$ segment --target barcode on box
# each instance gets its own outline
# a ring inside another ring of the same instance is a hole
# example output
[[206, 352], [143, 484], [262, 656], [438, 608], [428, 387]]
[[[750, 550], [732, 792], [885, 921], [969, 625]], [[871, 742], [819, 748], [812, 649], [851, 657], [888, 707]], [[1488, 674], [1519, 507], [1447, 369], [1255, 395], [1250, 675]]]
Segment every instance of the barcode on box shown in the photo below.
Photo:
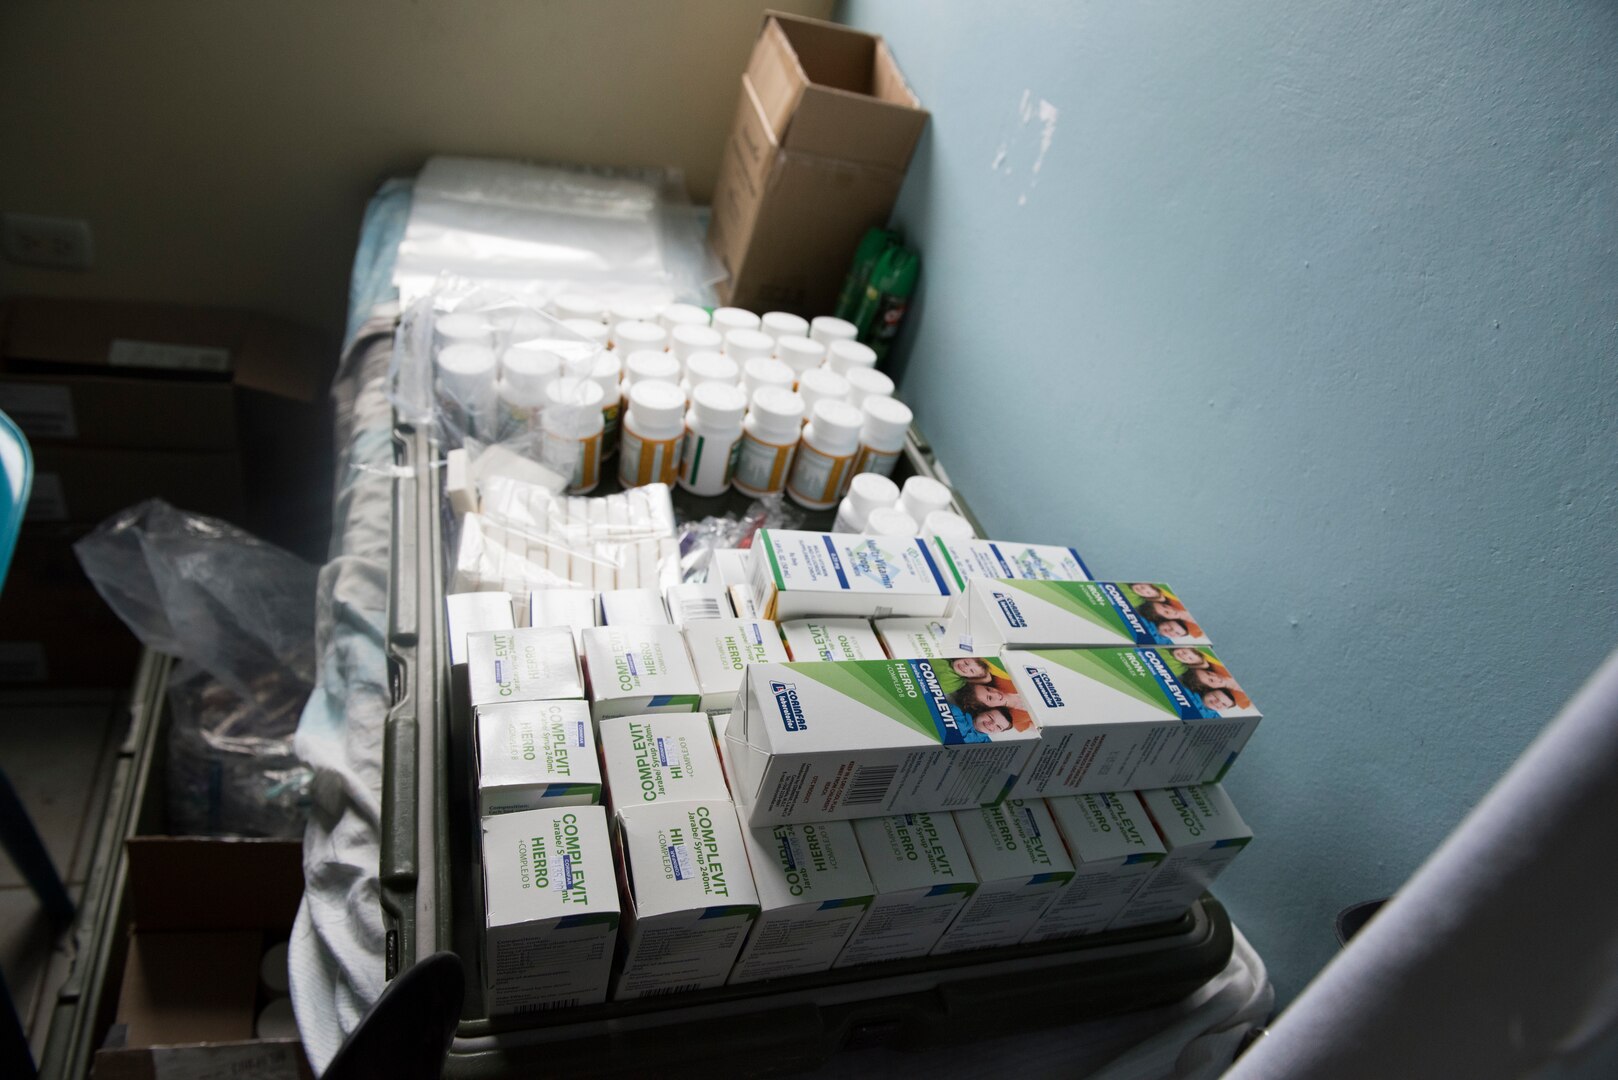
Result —
[[701, 989], [700, 983], [686, 983], [671, 986], [652, 989], [646, 991], [640, 996], [647, 997], [658, 997], [691, 992]]
[[558, 1009], [575, 1007], [580, 1004], [580, 1000], [577, 996], [548, 1002], [528, 1004], [518, 1006], [513, 1010], [518, 1013], [524, 1013], [541, 1012]]
[[71, 392], [67, 386], [14, 383], [0, 383], [0, 412], [6, 413], [30, 439], [74, 439], [78, 436]]
[[844, 800], [844, 805], [849, 806], [876, 805], [882, 802], [897, 771], [897, 765], [875, 767], [861, 767], [854, 780], [848, 787]]
[[718, 600], [712, 597], [687, 598], [680, 603], [680, 622], [707, 620], [715, 620], [723, 618]]

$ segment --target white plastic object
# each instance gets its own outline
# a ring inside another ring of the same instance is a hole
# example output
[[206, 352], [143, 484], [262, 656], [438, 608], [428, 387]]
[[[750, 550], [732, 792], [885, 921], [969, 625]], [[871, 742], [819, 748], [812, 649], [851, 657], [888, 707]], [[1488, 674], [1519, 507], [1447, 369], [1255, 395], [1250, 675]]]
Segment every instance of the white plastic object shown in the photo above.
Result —
[[446, 313], [435, 317], [433, 325], [435, 340], [440, 349], [457, 344], [470, 344], [488, 346], [493, 344], [493, 325], [484, 315], [473, 313]]
[[668, 344], [668, 331], [657, 323], [635, 320], [627, 320], [613, 325], [612, 334], [613, 349], [627, 356], [641, 350], [665, 350]]
[[780, 311], [772, 311], [764, 314], [760, 321], [760, 329], [778, 342], [782, 337], [797, 336], [807, 336], [809, 331], [809, 323], [801, 317], [791, 313]]
[[896, 398], [884, 397], [867, 397], [861, 405], [863, 417], [860, 452], [854, 467], [856, 473], [873, 473], [890, 476], [904, 448], [908, 430], [913, 420], [912, 410]]
[[854, 340], [835, 340], [828, 345], [827, 365], [835, 372], [845, 375], [853, 368], [873, 368], [878, 360], [875, 352], [868, 346]]
[[693, 390], [699, 385], [708, 382], [719, 382], [734, 386], [740, 382], [740, 369], [734, 361], [716, 352], [699, 352], [691, 355], [685, 362], [685, 377]]
[[724, 353], [745, 367], [748, 361], [757, 358], [770, 358], [774, 351], [775, 343], [773, 338], [759, 330], [735, 329], [724, 333]]
[[554, 353], [542, 348], [518, 345], [508, 348], [501, 356], [501, 372], [497, 386], [500, 403], [501, 438], [511, 438], [536, 426], [545, 403], [545, 390], [549, 383], [560, 375], [561, 359]]
[[922, 523], [922, 535], [934, 536], [946, 539], [976, 539], [976, 533], [970, 523], [963, 516], [948, 510], [938, 510], [930, 513]]
[[859, 437], [863, 418], [860, 411], [845, 402], [821, 401], [815, 406], [808, 423], [803, 429], [802, 438], [787, 484], [787, 493], [792, 499], [808, 509], [826, 509], [836, 504], [846, 483], [859, 447]]
[[565, 321], [573, 319], [589, 321], [605, 325], [607, 314], [606, 304], [598, 297], [582, 293], [563, 293], [555, 298], [552, 306], [558, 318]]
[[834, 316], [823, 315], [813, 318], [810, 322], [809, 336], [814, 340], [829, 347], [833, 342], [842, 340], [855, 341], [858, 335], [858, 329], [853, 323]]
[[876, 473], [860, 473], [853, 476], [850, 482], [847, 495], [842, 499], [832, 531], [840, 533], [861, 533], [865, 528], [869, 514], [879, 507], [894, 507], [900, 496], [900, 490], [889, 477]]
[[803, 399], [789, 389], [778, 386], [764, 386], [750, 396], [751, 405], [744, 421], [744, 435], [739, 451], [733, 482], [739, 490], [756, 497], [783, 491], [800, 437], [804, 412]]
[[817, 368], [801, 373], [796, 391], [804, 398], [807, 408], [811, 413], [816, 403], [825, 400], [846, 401], [849, 391], [848, 383], [843, 377], [825, 368]]
[[905, 480], [897, 507], [917, 522], [925, 519], [927, 515], [935, 511], [949, 509], [953, 500], [949, 488], [938, 481], [925, 476], [913, 476]]
[[638, 383], [649, 380], [676, 383], [680, 380], [680, 362], [672, 354], [659, 350], [639, 350], [628, 355], [625, 361], [622, 384], [626, 394]]
[[867, 400], [873, 397], [892, 397], [896, 385], [888, 376], [872, 368], [856, 367], [848, 370], [844, 375], [850, 386], [849, 401], [859, 407]]
[[736, 452], [743, 434], [743, 422], [747, 404], [745, 392], [738, 387], [720, 382], [708, 382], [695, 387], [691, 394], [691, 405], [686, 418], [686, 437], [682, 455], [679, 486], [699, 496], [715, 496], [723, 493], [731, 484]]
[[884, 537], [912, 537], [920, 535], [917, 522], [901, 509], [893, 507], [879, 507], [872, 510], [869, 514], [863, 531], [865, 535]]
[[650, 379], [631, 386], [620, 430], [619, 478], [624, 487], [634, 487], [655, 483], [672, 484], [676, 481], [684, 432], [685, 396], [675, 384]]
[[542, 430], [545, 436], [541, 453], [543, 461], [567, 477], [569, 494], [581, 495], [593, 490], [599, 484], [605, 419], [603, 404], [607, 395], [595, 380], [564, 377], [551, 381], [546, 390], [546, 405], [541, 417]]
[[435, 360], [441, 391], [450, 399], [451, 415], [465, 433], [490, 442], [497, 438], [496, 397], [496, 356], [492, 348], [479, 344], [460, 343], [448, 345], [438, 350]]
[[706, 325], [682, 325], [673, 326], [670, 332], [670, 352], [684, 364], [693, 355], [699, 352], [721, 352], [723, 348], [723, 336], [720, 331]]
[[790, 367], [781, 361], [766, 357], [754, 357], [743, 364], [743, 385], [750, 395], [755, 394], [763, 387], [776, 387], [791, 391], [796, 379]]
[[734, 307], [719, 307], [712, 313], [711, 325], [722, 333], [737, 329], [757, 330], [761, 323], [760, 316], [746, 309]]
[[826, 351], [825, 346], [805, 336], [783, 336], [776, 341], [776, 357], [790, 366], [800, 379], [804, 373], [820, 368], [825, 361]]
[[564, 326], [575, 333], [591, 341], [603, 349], [608, 348], [609, 336], [609, 330], [605, 323], [595, 320], [579, 318], [571, 318], [563, 321]]
[[611, 326], [624, 322], [634, 321], [658, 324], [661, 306], [634, 300], [619, 300], [608, 303], [606, 322]]
[[673, 303], [664, 308], [658, 317], [658, 321], [671, 332], [680, 326], [708, 327], [710, 323], [710, 315], [707, 310], [696, 305], [681, 303]]

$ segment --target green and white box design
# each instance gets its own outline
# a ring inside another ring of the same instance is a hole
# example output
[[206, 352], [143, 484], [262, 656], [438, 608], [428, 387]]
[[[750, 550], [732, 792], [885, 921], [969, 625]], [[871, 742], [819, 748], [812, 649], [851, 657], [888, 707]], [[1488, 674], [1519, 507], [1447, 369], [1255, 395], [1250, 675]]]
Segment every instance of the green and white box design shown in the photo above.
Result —
[[[949, 638], [982, 651], [996, 652], [1006, 649], [1127, 646], [1204, 646], [1210, 644], [1201, 627], [1180, 604], [1168, 587], [1162, 584], [1073, 581], [1024, 581], [1004, 579], [975, 579], [950, 625]], [[1152, 592], [1150, 598], [1135, 594], [1136, 587]]]
[[1165, 850], [1136, 794], [1127, 791], [1052, 798], [1045, 800], [1075, 866], [1075, 874], [1025, 940], [1037, 942], [1103, 931], [1126, 910], [1127, 906], [1164, 857]]
[[951, 814], [919, 813], [854, 821], [852, 826], [876, 894], [834, 967], [843, 968], [862, 964], [924, 956], [931, 951], [977, 887], [971, 861]]
[[940, 568], [935, 550], [922, 538], [890, 538], [766, 529], [757, 532], [752, 547], [751, 585], [762, 617], [779, 621], [804, 616], [824, 617], [842, 615], [869, 618], [893, 615], [942, 616], [949, 608], [952, 592]]
[[1138, 794], [1168, 852], [1125, 909], [1109, 927], [1119, 929], [1179, 919], [1251, 841], [1253, 835], [1220, 784], [1203, 784], [1142, 791]]
[[728, 982], [732, 984], [818, 973], [828, 970], [844, 948], [871, 901], [875, 891], [849, 822], [823, 822], [750, 829], [742, 822], [742, 831], [761, 911], [751, 929]]
[[[951, 697], [965, 685], [947, 661], [885, 660], [749, 665], [744, 690], [729, 724], [737, 801], [748, 806], [753, 826], [965, 809], [996, 802], [1009, 790], [1040, 739], [1035, 724], [986, 731]], [[993, 658], [983, 658], [981, 668], [999, 665]]]
[[504, 702], [579, 699], [584, 698], [584, 685], [571, 632], [558, 627], [472, 632], [467, 639], [469, 692], [473, 709]]
[[700, 690], [679, 627], [668, 625], [623, 625], [591, 628], [584, 631], [584, 656], [590, 682], [592, 716], [597, 722], [609, 717], [662, 712], [689, 712], [699, 708]]
[[950, 640], [945, 622], [938, 619], [900, 618], [876, 619], [873, 625], [888, 656], [893, 659], [925, 659], [962, 657], [971, 655], [971, 649]]
[[753, 620], [716, 619], [690, 622], [684, 628], [685, 639], [701, 692], [700, 708], [705, 712], [727, 712], [733, 709], [748, 663], [786, 662], [789, 658], [775, 623]]
[[1073, 878], [1074, 868], [1044, 800], [1008, 800], [996, 806], [955, 813], [954, 818], [980, 884], [932, 951], [936, 955], [1013, 945], [1022, 941]]
[[612, 997], [617, 1001], [721, 986], [728, 975], [759, 907], [733, 805], [729, 801], [668, 803], [632, 807], [619, 812], [617, 829], [625, 896], [630, 897], [625, 929], [625, 960]]
[[964, 595], [971, 581], [977, 579], [1066, 580], [1088, 581], [1091, 577], [1075, 548], [1052, 545], [1038, 545], [994, 540], [935, 537], [934, 542], [942, 558], [945, 570], [955, 593]]
[[855, 618], [816, 618], [794, 620], [780, 624], [790, 660], [798, 662], [848, 660], [880, 660], [886, 658], [886, 654], [869, 621]]
[[481, 707], [476, 714], [479, 812], [484, 816], [551, 807], [595, 804], [601, 801], [601, 774], [588, 706], [580, 700], [503, 703]]
[[486, 923], [484, 970], [491, 1016], [601, 1003], [606, 999], [620, 917], [619, 900], [606, 815], [602, 807], [586, 806], [516, 812], [482, 820]]
[[610, 718], [599, 724], [599, 735], [605, 764], [609, 802], [616, 813], [632, 807], [657, 803], [730, 801], [729, 794], [706, 713], [656, 714]]
[[[1204, 647], [1007, 651], [1002, 658], [1017, 691], [1039, 725], [1041, 742], [1012, 792], [1013, 797], [1055, 796], [1218, 781], [1229, 769], [1262, 718], [1215, 654]], [[1222, 690], [1190, 688], [1210, 679], [1225, 684]]]

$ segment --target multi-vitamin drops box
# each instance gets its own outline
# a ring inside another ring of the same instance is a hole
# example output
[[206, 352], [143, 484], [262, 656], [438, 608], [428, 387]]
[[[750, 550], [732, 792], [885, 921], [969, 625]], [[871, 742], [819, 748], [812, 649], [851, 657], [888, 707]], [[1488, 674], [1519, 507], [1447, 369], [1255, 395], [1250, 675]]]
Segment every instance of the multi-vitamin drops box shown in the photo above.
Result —
[[572, 634], [562, 627], [536, 627], [522, 629], [473, 632], [467, 636], [468, 683], [473, 710], [500, 702], [580, 699], [584, 698], [584, 685]]
[[828, 970], [846, 945], [870, 903], [875, 890], [849, 822], [835, 821], [754, 828], [742, 824], [742, 834], [760, 906], [759, 916], [753, 924], [729, 980], [730, 984], [819, 973]]
[[1097, 647], [1135, 645], [1197, 646], [1210, 644], [1199, 623], [1189, 614], [1172, 591], [1164, 584], [994, 579], [974, 579], [950, 624], [949, 637], [983, 651], [1024, 648]]
[[485, 819], [481, 822], [486, 916], [484, 971], [491, 1016], [601, 1003], [605, 1001], [621, 913], [605, 809], [595, 805], [524, 811]]
[[592, 715], [597, 722], [608, 717], [661, 712], [691, 712], [700, 704], [700, 689], [679, 628], [671, 624], [592, 627], [583, 632], [585, 665], [589, 678]]
[[476, 714], [479, 812], [483, 816], [558, 806], [595, 804], [601, 801], [601, 774], [588, 706], [581, 700], [500, 703], [481, 707]]
[[1168, 648], [1115, 648], [1007, 651], [1001, 659], [1013, 678], [1014, 704], [1029, 709], [1039, 726], [1041, 741], [1012, 793], [1015, 797], [1054, 796], [1217, 781], [1225, 774], [1261, 720], [1261, 714], [1211, 649], [1193, 647]]
[[599, 724], [599, 737], [605, 768], [609, 803], [616, 813], [637, 806], [682, 801], [702, 802], [729, 801], [730, 796], [706, 713], [670, 713], [608, 718]]
[[1032, 943], [1104, 931], [1125, 909], [1166, 853], [1163, 846], [1136, 794], [1126, 791], [1054, 798], [1045, 800], [1076, 869], [1070, 885], [1063, 889], [1025, 939]]
[[934, 542], [942, 558], [946, 574], [958, 594], [965, 594], [970, 581], [977, 579], [1067, 580], [1090, 580], [1090, 574], [1075, 548], [978, 539], [935, 537]]
[[1014, 945], [1022, 941], [1073, 877], [1073, 866], [1044, 800], [1007, 800], [995, 806], [957, 812], [953, 815], [980, 884], [932, 951], [935, 955]]
[[701, 692], [700, 709], [705, 712], [729, 711], [733, 709], [748, 663], [786, 662], [789, 658], [776, 624], [759, 620], [705, 619], [686, 623], [684, 631], [687, 646]]
[[1167, 921], [1180, 917], [1203, 893], [1254, 837], [1220, 784], [1203, 784], [1148, 790], [1138, 793], [1167, 853], [1110, 928], [1117, 929]]
[[703, 989], [721, 985], [729, 973], [759, 907], [733, 806], [729, 801], [681, 802], [629, 807], [619, 812], [617, 834], [624, 895], [628, 898], [624, 930], [625, 960], [613, 992], [614, 1001]]
[[1008, 792], [1040, 739], [1029, 713], [1011, 705], [1000, 687], [1012, 684], [997, 658], [974, 659], [845, 661], [750, 665], [728, 728], [731, 758], [737, 774], [736, 801], [748, 806], [751, 824], [762, 825], [963, 809], [996, 802]]
[[823, 617], [841, 615], [869, 618], [892, 615], [941, 616], [949, 609], [952, 593], [929, 542], [918, 537], [898, 538], [761, 529], [752, 543], [751, 585], [762, 617], [780, 621], [802, 616]]
[[969, 856], [951, 813], [920, 813], [858, 820], [851, 823], [875, 891], [874, 898], [833, 966], [843, 968], [861, 964], [918, 957], [928, 954], [978, 886]]
[[971, 649], [950, 640], [945, 622], [939, 619], [903, 618], [876, 619], [873, 625], [888, 656], [893, 659], [920, 659], [951, 658], [971, 655]]
[[870, 622], [864, 619], [831, 617], [793, 620], [781, 624], [781, 632], [785, 639], [790, 660], [798, 662], [844, 660], [878, 660], [886, 658], [886, 654]]

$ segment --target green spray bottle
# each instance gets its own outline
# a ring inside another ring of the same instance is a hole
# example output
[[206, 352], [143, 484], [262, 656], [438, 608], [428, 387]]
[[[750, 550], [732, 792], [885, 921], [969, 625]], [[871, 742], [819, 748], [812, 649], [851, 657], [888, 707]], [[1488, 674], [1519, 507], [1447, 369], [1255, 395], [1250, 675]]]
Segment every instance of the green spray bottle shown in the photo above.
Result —
[[852, 321], [859, 329], [859, 340], [869, 345], [877, 354], [879, 361], [887, 356], [899, 331], [919, 276], [919, 255], [914, 250], [897, 245], [888, 249], [878, 262], [866, 287], [864, 299]]
[[858, 246], [851, 266], [839, 295], [834, 314], [839, 318], [852, 322], [864, 298], [866, 286], [879, 259], [889, 248], [901, 242], [897, 232], [881, 228], [871, 228], [865, 233]]

